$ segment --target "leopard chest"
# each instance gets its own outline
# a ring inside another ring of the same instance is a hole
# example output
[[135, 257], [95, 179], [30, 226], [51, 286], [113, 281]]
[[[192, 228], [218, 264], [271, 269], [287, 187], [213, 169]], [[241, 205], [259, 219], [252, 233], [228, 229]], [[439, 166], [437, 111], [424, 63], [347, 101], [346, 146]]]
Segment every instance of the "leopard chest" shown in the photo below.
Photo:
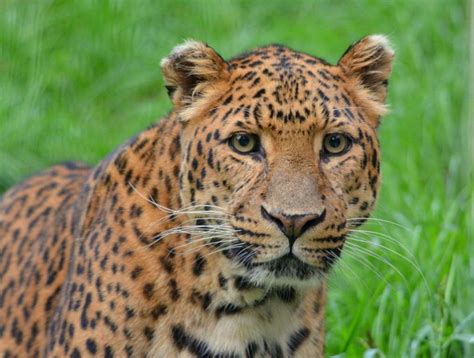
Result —
[[156, 334], [148, 356], [153, 357], [175, 356], [183, 357], [282, 357], [305, 356], [306, 352], [311, 352], [317, 356], [320, 352], [322, 339], [322, 314], [321, 309], [323, 305], [321, 292], [325, 289], [321, 287], [317, 292], [307, 292], [301, 294], [289, 289], [273, 290], [274, 291], [248, 290], [245, 294], [246, 304], [240, 300], [230, 301], [228, 295], [222, 295], [222, 301], [212, 303], [212, 307], [209, 312], [203, 312], [195, 307], [177, 310], [165, 321], [161, 322], [156, 328]]

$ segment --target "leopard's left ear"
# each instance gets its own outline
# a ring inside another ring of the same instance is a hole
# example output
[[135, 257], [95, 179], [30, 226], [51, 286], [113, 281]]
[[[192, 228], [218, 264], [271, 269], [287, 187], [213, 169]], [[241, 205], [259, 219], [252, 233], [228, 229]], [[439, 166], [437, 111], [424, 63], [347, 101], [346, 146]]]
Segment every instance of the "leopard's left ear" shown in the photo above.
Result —
[[229, 76], [228, 64], [215, 50], [203, 43], [193, 40], [189, 40], [182, 44], [175, 47], [168, 57], [164, 58], [161, 62], [161, 67], [165, 80], [165, 85], [176, 109], [181, 110], [186, 110], [196, 106], [199, 107], [197, 102], [219, 91]]
[[354, 80], [360, 96], [367, 101], [368, 110], [378, 117], [385, 113], [385, 101], [387, 93], [387, 86], [392, 67], [392, 63], [394, 55], [394, 51], [390, 44], [389, 40], [384, 35], [371, 35], [363, 38], [349, 47], [338, 62], [338, 64], [349, 79]]

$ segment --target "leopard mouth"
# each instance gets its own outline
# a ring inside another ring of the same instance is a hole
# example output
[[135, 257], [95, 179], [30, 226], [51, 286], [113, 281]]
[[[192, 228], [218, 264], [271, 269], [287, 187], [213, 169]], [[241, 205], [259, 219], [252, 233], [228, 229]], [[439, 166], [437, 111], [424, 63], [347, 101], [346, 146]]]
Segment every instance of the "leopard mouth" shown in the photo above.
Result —
[[336, 237], [327, 237], [319, 240], [326, 244], [337, 245], [333, 247], [315, 248], [290, 246], [288, 251], [281, 256], [264, 261], [257, 261], [258, 257], [258, 252], [254, 249], [254, 245], [243, 241], [239, 241], [239, 246], [228, 250], [224, 250], [225, 255], [242, 265], [256, 277], [256, 281], [276, 280], [288, 283], [291, 282], [297, 283], [298, 282], [317, 280], [326, 277], [330, 270], [340, 257], [345, 241], [345, 235]]
[[317, 267], [308, 264], [302, 261], [292, 253], [288, 253], [281, 257], [268, 262], [263, 263], [261, 266], [273, 273], [276, 278], [296, 278], [300, 280], [304, 280], [314, 276], [320, 271]]
[[258, 266], [272, 273], [275, 278], [288, 279], [294, 279], [302, 281], [308, 280], [315, 277], [323, 277], [329, 272], [331, 268], [338, 260], [341, 254], [343, 245], [334, 248], [318, 249], [319, 259], [317, 264], [309, 263], [306, 262], [292, 251], [278, 258], [262, 263], [255, 263], [253, 267]]

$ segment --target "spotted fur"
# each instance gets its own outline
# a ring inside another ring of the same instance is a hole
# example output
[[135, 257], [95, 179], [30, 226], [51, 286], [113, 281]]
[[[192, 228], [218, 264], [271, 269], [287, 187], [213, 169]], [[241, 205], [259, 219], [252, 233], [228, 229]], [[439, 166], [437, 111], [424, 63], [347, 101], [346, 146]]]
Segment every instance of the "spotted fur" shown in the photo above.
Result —
[[[385, 37], [376, 35], [364, 38], [349, 48], [336, 66], [317, 58], [279, 45], [263, 47], [226, 61], [207, 45], [192, 41], [177, 47], [161, 64], [174, 109], [169, 115], [116, 150], [95, 168], [75, 163], [60, 164], [15, 186], [0, 199], [0, 357], [19, 357], [317, 357], [323, 355], [324, 333], [323, 323], [327, 272], [340, 254], [350, 229], [363, 223], [375, 204], [379, 183], [380, 153], [376, 130], [385, 108], [386, 89], [393, 53]], [[260, 146], [249, 154], [233, 150], [229, 141], [237, 131], [257, 135]], [[327, 133], [342, 133], [351, 139], [348, 151], [332, 156], [322, 149]]]

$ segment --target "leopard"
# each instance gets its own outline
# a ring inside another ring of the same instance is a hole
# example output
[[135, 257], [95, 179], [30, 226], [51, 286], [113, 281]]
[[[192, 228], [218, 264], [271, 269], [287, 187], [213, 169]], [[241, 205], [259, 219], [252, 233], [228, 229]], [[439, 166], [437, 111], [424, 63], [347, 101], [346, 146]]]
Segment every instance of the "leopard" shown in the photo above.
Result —
[[216, 358], [299, 357], [323, 357], [325, 340], [325, 313], [329, 276], [353, 230], [366, 221], [375, 205], [381, 181], [378, 130], [383, 115], [387, 114], [387, 91], [394, 55], [392, 45], [385, 35], [369, 35], [352, 44], [335, 64], [279, 44], [263, 46], [226, 60], [204, 42], [189, 40], [175, 47], [160, 64], [171, 105], [170, 112], [93, 166], [77, 162], [62, 162], [26, 179], [4, 193], [0, 200], [0, 357], [212, 357]]

